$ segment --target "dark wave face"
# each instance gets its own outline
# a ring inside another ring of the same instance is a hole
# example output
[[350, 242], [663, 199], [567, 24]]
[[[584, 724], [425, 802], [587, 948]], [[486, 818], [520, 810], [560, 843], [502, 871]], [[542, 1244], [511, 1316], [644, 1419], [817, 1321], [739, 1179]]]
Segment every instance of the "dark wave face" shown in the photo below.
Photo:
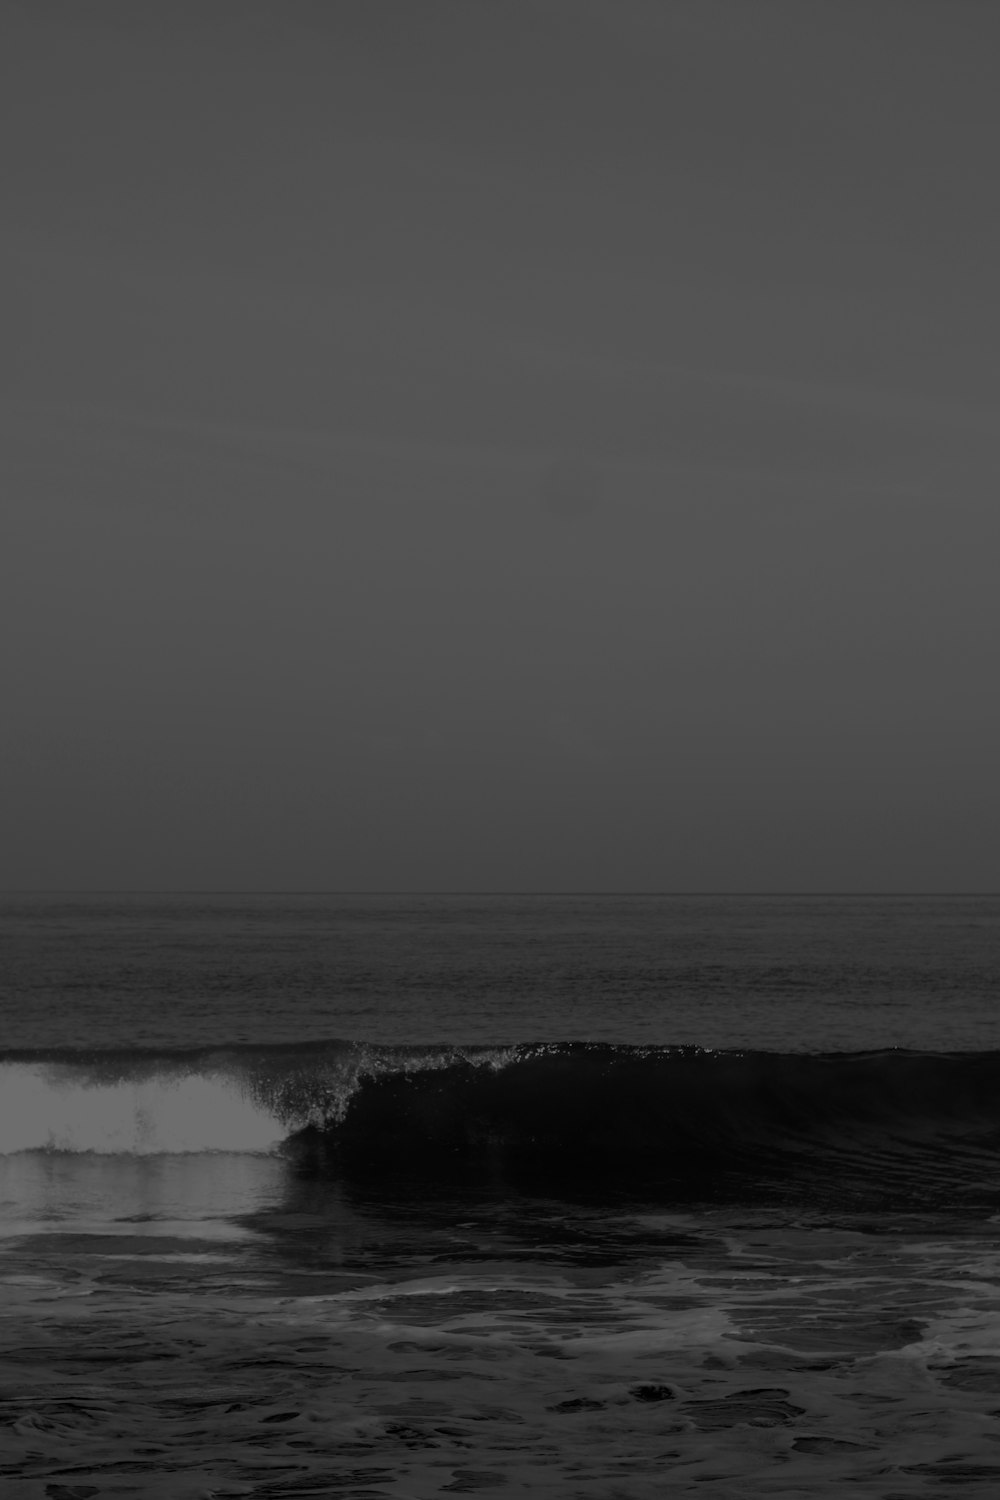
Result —
[[307, 1047], [240, 1048], [193, 1052], [9, 1053], [0, 1058], [0, 1152], [35, 1150], [149, 1154], [199, 1151], [282, 1152], [299, 1171], [367, 1180], [386, 1172], [439, 1180], [470, 1172], [554, 1192], [575, 1185], [632, 1187], [659, 1199], [781, 1200], [863, 1206], [994, 1206], [1000, 1202], [1000, 1053], [843, 1053], [814, 1055], [568, 1044], [489, 1048], [398, 1048], [330, 1041]]
[[297, 1137], [307, 1162], [354, 1172], [399, 1165], [442, 1172], [462, 1164], [555, 1188], [569, 1181], [598, 1180], [636, 1186], [663, 1199], [776, 1197], [812, 1202], [992, 1204], [1000, 1198], [1000, 1053], [947, 1055], [907, 1053], [802, 1055], [568, 1045], [518, 1050], [499, 1067], [464, 1059], [432, 1072], [383, 1073], [364, 1082], [343, 1119], [325, 1128], [309, 1127]]

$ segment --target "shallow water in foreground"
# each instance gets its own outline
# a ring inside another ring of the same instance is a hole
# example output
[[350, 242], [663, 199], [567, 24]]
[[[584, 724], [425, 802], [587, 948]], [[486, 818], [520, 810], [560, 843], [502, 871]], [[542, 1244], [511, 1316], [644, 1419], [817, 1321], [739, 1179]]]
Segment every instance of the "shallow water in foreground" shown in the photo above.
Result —
[[564, 1199], [537, 1191], [500, 1196], [487, 1184], [386, 1179], [369, 1187], [302, 1175], [276, 1157], [215, 1155], [125, 1157], [26, 1152], [0, 1162], [0, 1193], [8, 1209], [0, 1252], [0, 1472], [5, 1500], [92, 1495], [428, 1497], [461, 1493], [611, 1497], [859, 1494], [881, 1497], [997, 1493], [1000, 1482], [1000, 1227], [994, 1214], [836, 1213], [715, 1202], [663, 1212], [613, 1189]]

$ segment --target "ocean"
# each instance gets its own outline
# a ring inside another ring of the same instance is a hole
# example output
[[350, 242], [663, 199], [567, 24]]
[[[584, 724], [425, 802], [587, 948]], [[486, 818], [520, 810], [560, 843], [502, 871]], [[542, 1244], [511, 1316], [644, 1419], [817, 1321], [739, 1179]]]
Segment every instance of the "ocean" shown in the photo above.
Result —
[[0, 898], [0, 1491], [6, 1500], [126, 1495], [424, 1500], [453, 1493], [628, 1500], [637, 1497], [996, 1496], [1000, 1481], [1000, 897], [468, 895], [61, 895]]

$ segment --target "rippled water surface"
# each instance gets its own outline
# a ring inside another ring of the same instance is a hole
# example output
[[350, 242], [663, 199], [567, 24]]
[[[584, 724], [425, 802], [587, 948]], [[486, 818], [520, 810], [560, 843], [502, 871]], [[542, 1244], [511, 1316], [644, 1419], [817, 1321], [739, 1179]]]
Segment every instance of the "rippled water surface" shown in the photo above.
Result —
[[1000, 897], [753, 897], [178, 895], [174, 896], [9, 896], [2, 898], [2, 1047], [193, 1045], [337, 1038], [434, 1044], [572, 1040], [804, 1050], [856, 1050], [892, 1046], [974, 1050], [1000, 1048]]

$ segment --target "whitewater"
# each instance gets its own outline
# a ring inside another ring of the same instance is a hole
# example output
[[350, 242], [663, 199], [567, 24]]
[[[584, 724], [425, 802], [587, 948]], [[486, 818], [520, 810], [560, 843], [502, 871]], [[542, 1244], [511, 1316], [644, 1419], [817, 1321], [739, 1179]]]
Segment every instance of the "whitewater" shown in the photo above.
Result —
[[0, 1482], [14, 1500], [66, 1494], [431, 1496], [489, 1490], [500, 1496], [840, 1495], [996, 1494], [1000, 1470], [1000, 898], [216, 896], [4, 897], [0, 983]]

